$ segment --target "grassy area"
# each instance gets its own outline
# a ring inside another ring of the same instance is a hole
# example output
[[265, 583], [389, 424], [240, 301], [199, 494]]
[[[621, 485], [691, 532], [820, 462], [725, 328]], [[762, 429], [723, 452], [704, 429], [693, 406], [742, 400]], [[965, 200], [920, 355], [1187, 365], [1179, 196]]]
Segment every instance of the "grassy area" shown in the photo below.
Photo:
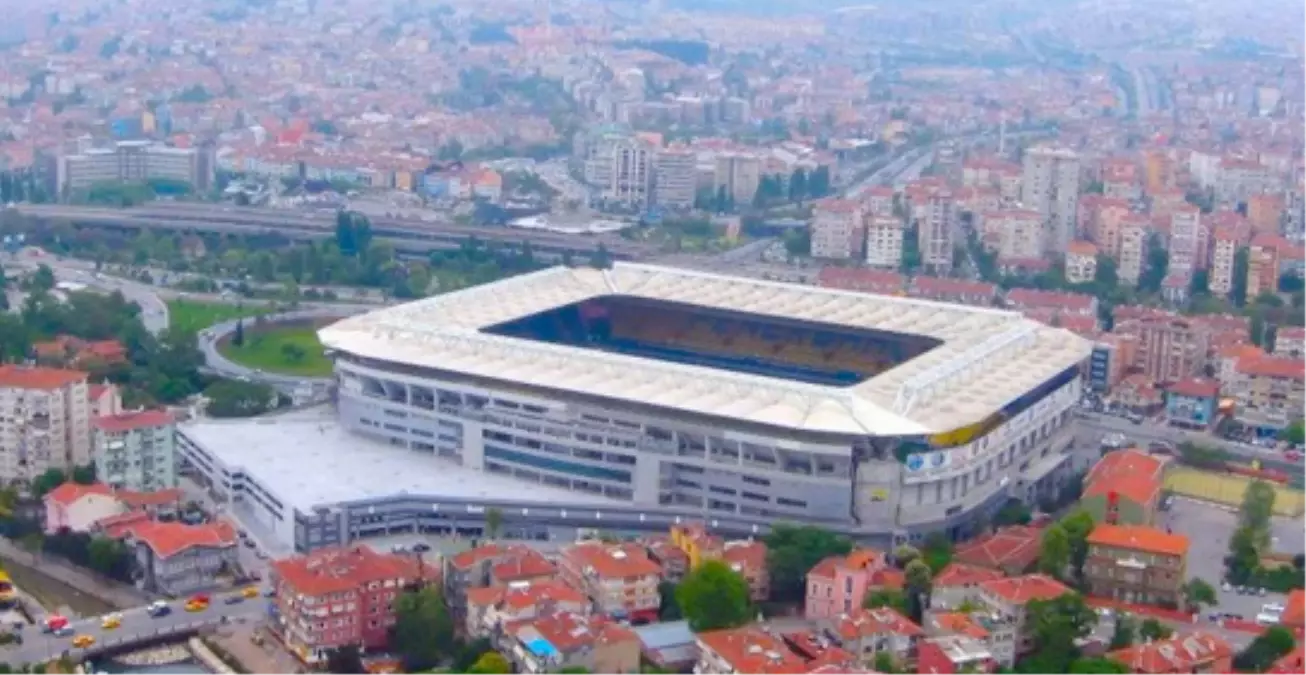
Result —
[[224, 321], [244, 317], [250, 317], [269, 312], [269, 308], [258, 305], [240, 305], [192, 301], [194, 300], [172, 299], [167, 302], [169, 313], [169, 324], [172, 329], [193, 332], [198, 332]]
[[115, 607], [58, 580], [9, 559], [3, 559], [3, 567], [17, 587], [31, 596], [49, 612], [55, 612], [64, 606], [83, 616], [96, 616], [113, 611]]
[[[1166, 488], [1175, 493], [1207, 501], [1221, 503], [1236, 507], [1240, 505], [1250, 479], [1242, 476], [1205, 471], [1187, 467], [1172, 467], [1166, 474]], [[1270, 482], [1276, 493], [1274, 511], [1277, 516], [1297, 517], [1301, 515], [1306, 504], [1306, 496], [1301, 492]]]
[[322, 346], [316, 335], [317, 327], [309, 324], [293, 325], [280, 324], [263, 327], [246, 326], [243, 346], [235, 346], [228, 337], [219, 344], [219, 352], [225, 357], [238, 364], [272, 373], [316, 377], [330, 376], [333, 363], [322, 354]]

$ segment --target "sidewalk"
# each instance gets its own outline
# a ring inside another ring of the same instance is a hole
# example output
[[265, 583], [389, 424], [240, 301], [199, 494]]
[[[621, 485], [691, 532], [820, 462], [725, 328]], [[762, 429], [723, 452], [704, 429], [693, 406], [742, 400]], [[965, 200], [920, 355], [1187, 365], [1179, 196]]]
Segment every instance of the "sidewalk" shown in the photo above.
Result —
[[0, 555], [31, 568], [39, 573], [73, 587], [106, 603], [122, 608], [141, 606], [153, 600], [152, 596], [138, 589], [106, 578], [91, 571], [79, 568], [54, 556], [42, 555], [35, 555], [20, 547], [7, 538], [0, 537]]

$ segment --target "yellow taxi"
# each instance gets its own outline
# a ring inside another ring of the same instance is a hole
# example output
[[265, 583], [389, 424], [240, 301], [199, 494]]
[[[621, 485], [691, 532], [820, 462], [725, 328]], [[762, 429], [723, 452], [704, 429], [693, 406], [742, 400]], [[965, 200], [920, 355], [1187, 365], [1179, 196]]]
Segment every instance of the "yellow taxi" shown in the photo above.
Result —
[[251, 599], [256, 598], [260, 595], [259, 588], [251, 586], [243, 589], [241, 593], [244, 598]]
[[192, 599], [186, 603], [185, 608], [186, 612], [200, 612], [206, 610], [210, 603]]
[[112, 630], [121, 626], [122, 620], [121, 614], [116, 613], [105, 615], [102, 619], [102, 630]]
[[87, 635], [79, 635], [73, 638], [72, 644], [74, 648], [84, 649], [91, 646], [95, 643], [94, 637]]

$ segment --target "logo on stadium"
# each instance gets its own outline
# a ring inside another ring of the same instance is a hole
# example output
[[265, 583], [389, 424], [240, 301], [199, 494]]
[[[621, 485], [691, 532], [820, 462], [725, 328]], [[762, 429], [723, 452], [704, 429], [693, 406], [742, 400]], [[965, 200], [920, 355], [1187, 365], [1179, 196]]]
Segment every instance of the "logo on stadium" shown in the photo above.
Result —
[[944, 465], [947, 459], [947, 454], [940, 452], [934, 454], [932, 458], [932, 467], [936, 468], [940, 467]]
[[907, 466], [910, 471], [920, 471], [924, 466], [924, 460], [921, 455], [911, 455], [907, 461]]

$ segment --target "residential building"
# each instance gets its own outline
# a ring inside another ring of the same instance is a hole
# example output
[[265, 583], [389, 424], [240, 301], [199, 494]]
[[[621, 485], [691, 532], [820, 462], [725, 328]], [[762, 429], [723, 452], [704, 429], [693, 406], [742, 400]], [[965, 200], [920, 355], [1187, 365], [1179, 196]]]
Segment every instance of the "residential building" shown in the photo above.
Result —
[[175, 419], [171, 413], [159, 410], [145, 410], [95, 419], [94, 456], [98, 477], [116, 489], [150, 491], [178, 487], [175, 441]]
[[1306, 356], [1306, 329], [1292, 326], [1281, 326], [1276, 329], [1272, 353], [1275, 357], [1300, 359]]
[[1235, 418], [1264, 436], [1273, 436], [1289, 426], [1293, 421], [1302, 419], [1303, 407], [1306, 403], [1303, 394], [1303, 385], [1306, 380], [1306, 362], [1302, 358], [1266, 357], [1240, 359], [1235, 366], [1236, 376], [1228, 393], [1235, 399]]
[[835, 672], [844, 673], [860, 669], [860, 664], [854, 655], [833, 643], [825, 634], [815, 631], [797, 631], [782, 634], [782, 639], [792, 652], [805, 662], [805, 670], [810, 673], [821, 669], [838, 668]]
[[687, 555], [689, 570], [694, 570], [707, 561], [719, 560], [744, 577], [749, 587], [751, 599], [755, 602], [763, 602], [769, 599], [770, 592], [769, 575], [766, 563], [766, 548], [763, 542], [751, 540], [726, 541], [720, 537], [709, 534], [703, 522], [672, 526], [669, 539]]
[[465, 615], [470, 589], [488, 587], [503, 587], [513, 582], [532, 582], [552, 579], [557, 576], [557, 568], [534, 549], [519, 545], [487, 544], [444, 558], [442, 576], [445, 599], [456, 621], [464, 624], [469, 618]]
[[277, 592], [271, 604], [269, 625], [293, 653], [307, 664], [322, 663], [332, 648], [349, 645], [370, 649], [384, 648], [388, 642], [388, 632], [395, 622], [395, 598], [413, 585], [433, 581], [439, 571], [425, 566], [414, 556], [379, 553], [366, 546], [321, 549], [310, 554], [272, 561], [268, 584]]
[[1235, 261], [1240, 241], [1237, 233], [1230, 228], [1224, 227], [1217, 227], [1213, 233], [1213, 242], [1211, 248], [1210, 270], [1208, 281], [1210, 292], [1215, 295], [1222, 297], [1228, 297], [1232, 291]]
[[995, 570], [1010, 575], [1018, 575], [1029, 571], [1037, 560], [1042, 532], [1038, 527], [1015, 525], [999, 528], [990, 533], [959, 545], [954, 552], [953, 560], [972, 566]]
[[1190, 632], [1177, 634], [1168, 639], [1142, 642], [1126, 648], [1108, 653], [1106, 657], [1125, 666], [1130, 673], [1153, 675], [1184, 673], [1234, 673], [1232, 665], [1233, 647], [1220, 636], [1200, 630]]
[[1096, 318], [1098, 311], [1098, 302], [1096, 297], [1082, 293], [1050, 291], [1025, 288], [1015, 288], [1008, 292], [1006, 298], [1008, 307], [1023, 311], [1044, 309], [1057, 311], [1061, 314]]
[[1192, 319], [1164, 312], [1150, 312], [1134, 317], [1117, 321], [1114, 327], [1114, 333], [1134, 336], [1137, 340], [1138, 348], [1135, 354], [1134, 369], [1154, 383], [1172, 383], [1201, 374], [1207, 361], [1210, 334], [1204, 325]]
[[926, 201], [925, 213], [918, 223], [918, 248], [922, 265], [936, 271], [949, 271], [952, 267], [955, 244], [959, 242], [958, 221], [955, 196], [947, 189], [932, 190]]
[[981, 585], [980, 595], [983, 602], [1005, 619], [1010, 619], [1015, 631], [1016, 657], [1029, 652], [1033, 646], [1033, 626], [1026, 621], [1028, 603], [1035, 601], [1045, 601], [1054, 599], [1073, 591], [1056, 580], [1040, 574], [1022, 576], [990, 581]]
[[1147, 417], [1161, 413], [1164, 405], [1163, 393], [1147, 375], [1140, 373], [1134, 373], [1126, 376], [1112, 391], [1108, 401], [1126, 411]]
[[894, 213], [894, 206], [895, 194], [894, 189], [890, 186], [875, 185], [869, 187], [863, 194], [866, 213], [873, 217], [896, 217]]
[[116, 340], [87, 341], [73, 336], [61, 335], [50, 341], [34, 343], [32, 347], [32, 354], [40, 365], [94, 370], [95, 368], [125, 362], [128, 356], [126, 348], [122, 343]]
[[1089, 241], [1077, 240], [1071, 242], [1067, 249], [1065, 259], [1065, 271], [1066, 279], [1069, 283], [1076, 284], [1092, 283], [1095, 279], [1097, 271], [1097, 247]]
[[1087, 374], [1088, 384], [1091, 389], [1100, 393], [1108, 392], [1124, 379], [1128, 370], [1133, 365], [1138, 342], [1136, 336], [1111, 333], [1101, 333], [1096, 336]]
[[1189, 541], [1186, 536], [1143, 525], [1120, 525], [1104, 522], [1096, 525], [1088, 538], [1088, 556], [1084, 568], [1084, 577], [1093, 596], [1110, 598], [1128, 603], [1153, 604], [1177, 608], [1184, 604], [1183, 587], [1186, 580], [1186, 569]]
[[805, 672], [807, 663], [795, 653], [776, 635], [754, 626], [703, 632], [697, 635], [698, 659], [692, 671], [699, 675], [787, 674]]
[[866, 229], [866, 262], [871, 267], [898, 271], [902, 264], [904, 225], [900, 219], [891, 215], [872, 215], [867, 218]]
[[520, 673], [555, 673], [567, 669], [581, 669], [594, 673], [640, 673], [641, 643], [637, 635], [630, 629], [601, 616], [586, 616], [569, 612], [559, 612], [505, 625], [502, 645]]
[[817, 277], [817, 284], [823, 287], [885, 295], [903, 295], [906, 278], [901, 274], [884, 270], [878, 270], [832, 266], [826, 266], [821, 269]]
[[756, 194], [761, 178], [761, 160], [754, 155], [739, 153], [723, 153], [716, 157], [713, 187], [714, 192], [720, 192], [723, 188], [736, 204], [751, 204]]
[[218, 577], [223, 574], [234, 574], [238, 564], [238, 542], [235, 528], [225, 520], [195, 526], [175, 521], [163, 522], [139, 517], [136, 522], [129, 523], [115, 531], [115, 537], [124, 539], [135, 554], [138, 567], [143, 573], [137, 583], [141, 588], [154, 593], [176, 596], [216, 587]]
[[1210, 379], [1200, 378], [1188, 378], [1170, 385], [1165, 391], [1167, 420], [1170, 424], [1200, 430], [1207, 430], [1214, 422], [1218, 406], [1219, 390], [1219, 382]]
[[1232, 204], [1244, 203], [1253, 195], [1274, 190], [1276, 181], [1268, 168], [1255, 161], [1233, 158], [1225, 158], [1220, 163], [1218, 173], [1218, 181], [1214, 188], [1216, 197], [1221, 203]]
[[658, 206], [675, 210], [692, 208], [697, 195], [696, 156], [692, 151], [686, 148], [666, 148], [657, 151], [655, 162], [655, 201]]
[[8, 483], [29, 482], [52, 468], [68, 473], [74, 467], [88, 465], [91, 461], [91, 434], [90, 401], [86, 372], [27, 366], [0, 365], [0, 479]]
[[1204, 234], [1200, 211], [1197, 207], [1185, 203], [1174, 210], [1170, 216], [1170, 227], [1168, 247], [1169, 263], [1167, 268], [1169, 273], [1190, 278], [1197, 270], [1205, 267], [1205, 257], [1201, 254], [1206, 250]]
[[1276, 661], [1267, 672], [1274, 675], [1296, 675], [1306, 671], [1306, 646], [1299, 642], [1293, 650]]
[[49, 535], [65, 529], [74, 532], [87, 532], [100, 520], [123, 512], [123, 507], [109, 486], [102, 483], [92, 483], [87, 486], [69, 481], [50, 491], [42, 498], [45, 510], [45, 530]]
[[1042, 216], [1047, 235], [1043, 241], [1044, 252], [1053, 256], [1063, 253], [1076, 235], [1080, 171], [1079, 157], [1076, 153], [1063, 149], [1043, 147], [1035, 147], [1024, 152], [1023, 163], [1022, 202]]
[[866, 232], [860, 205], [856, 201], [833, 198], [820, 201], [814, 207], [811, 225], [811, 256], [820, 259], [860, 259], [865, 246]]
[[1109, 452], [1097, 462], [1085, 477], [1080, 507], [1092, 515], [1095, 522], [1125, 525], [1150, 525], [1154, 523], [1161, 491], [1164, 484], [1165, 461], [1161, 458], [1133, 449]]
[[559, 561], [559, 570], [563, 580], [586, 595], [593, 604], [597, 613], [615, 618], [635, 621], [656, 619], [660, 603], [659, 587], [661, 568], [650, 559], [642, 548], [631, 545], [608, 545], [600, 543], [580, 543], [562, 549]]
[[1281, 269], [1281, 253], [1292, 246], [1287, 240], [1275, 235], [1258, 235], [1252, 239], [1248, 251], [1248, 265], [1246, 281], [1246, 296], [1249, 301], [1255, 298], [1263, 292], [1277, 292]]
[[918, 660], [916, 672], [932, 674], [971, 673], [994, 673], [1000, 664], [983, 642], [968, 636], [952, 634], [926, 638], [918, 642]]
[[1117, 272], [1120, 281], [1129, 286], [1137, 286], [1147, 263], [1148, 241], [1148, 222], [1145, 216], [1130, 214], [1120, 219], [1120, 241]]
[[89, 403], [89, 417], [93, 420], [100, 417], [117, 415], [123, 412], [121, 395], [117, 387], [112, 384], [92, 384], [88, 387]]
[[497, 636], [505, 625], [559, 612], [569, 612], [584, 616], [590, 614], [590, 603], [582, 593], [561, 582], [553, 580], [511, 582], [508, 586], [488, 586], [468, 589], [464, 629], [466, 636], [471, 639], [483, 637]]
[[677, 673], [691, 672], [698, 658], [697, 638], [690, 629], [687, 620], [654, 623], [632, 628], [641, 641], [641, 655], [644, 661], [664, 672]]
[[933, 577], [930, 603], [932, 608], [943, 610], [959, 608], [964, 604], [978, 602], [978, 589], [982, 583], [1005, 577], [1004, 573], [994, 568], [978, 566], [960, 562], [952, 562]]
[[[990, 655], [997, 665], [1010, 668], [1015, 663], [1016, 641], [1015, 623], [1009, 617], [979, 609], [971, 612], [939, 612], [931, 610], [926, 617], [924, 628], [927, 635], [932, 637], [951, 636], [960, 636], [977, 641]], [[921, 657], [923, 664], [925, 656], [922, 652]]]
[[203, 192], [208, 190], [213, 181], [214, 163], [205, 148], [177, 148], [151, 142], [151, 141], [118, 141], [112, 147], [87, 149], [81, 153], [61, 156], [58, 160], [56, 184], [61, 194], [86, 189], [97, 183], [143, 183], [153, 180], [172, 180], [190, 184], [196, 191]]
[[983, 214], [981, 227], [982, 239], [988, 248], [995, 250], [999, 259], [1037, 259], [1043, 256], [1046, 233], [1044, 220], [1039, 212], [1025, 209], [1007, 209]]
[[825, 619], [821, 624], [825, 633], [845, 650], [850, 653], [864, 666], [872, 666], [876, 654], [886, 652], [892, 656], [895, 663], [904, 665], [915, 662], [917, 642], [925, 634], [921, 627], [892, 608], [881, 607], [873, 609], [856, 608], [852, 611]]
[[908, 294], [915, 297], [948, 302], [982, 306], [992, 306], [998, 294], [998, 287], [992, 283], [943, 278], [920, 274], [916, 274], [912, 279]]
[[1281, 223], [1285, 210], [1285, 199], [1282, 193], [1260, 193], [1248, 196], [1246, 203], [1247, 219], [1254, 234], [1258, 235], [1262, 234], [1279, 235]]
[[862, 606], [863, 601], [872, 585], [875, 573], [886, 569], [888, 564], [884, 553], [873, 549], [858, 549], [846, 556], [832, 556], [818, 563], [806, 576], [806, 594], [804, 604], [804, 616], [809, 620], [818, 620], [849, 613]]
[[650, 205], [653, 194], [654, 158], [657, 150], [638, 138], [630, 138], [612, 143], [611, 175], [602, 195], [605, 202], [632, 208], [643, 209]]

